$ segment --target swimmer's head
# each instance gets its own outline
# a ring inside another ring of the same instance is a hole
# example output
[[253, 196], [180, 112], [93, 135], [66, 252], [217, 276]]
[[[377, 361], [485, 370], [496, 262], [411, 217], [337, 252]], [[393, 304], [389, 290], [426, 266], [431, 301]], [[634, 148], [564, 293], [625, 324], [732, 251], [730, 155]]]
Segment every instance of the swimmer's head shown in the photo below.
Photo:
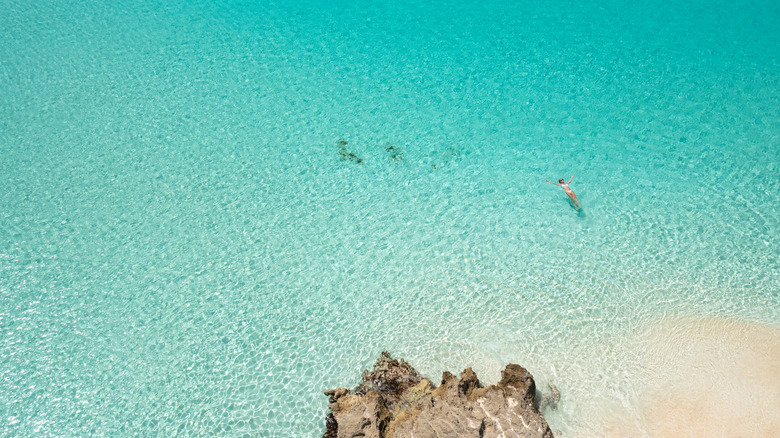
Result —
[[564, 183], [564, 178], [563, 180], [562, 178], [557, 181], [562, 184]]

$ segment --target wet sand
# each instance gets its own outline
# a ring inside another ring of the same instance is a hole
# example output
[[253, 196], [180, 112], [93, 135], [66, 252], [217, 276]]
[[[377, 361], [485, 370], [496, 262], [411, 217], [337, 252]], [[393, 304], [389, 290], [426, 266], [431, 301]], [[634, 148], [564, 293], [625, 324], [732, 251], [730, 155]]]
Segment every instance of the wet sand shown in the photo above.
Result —
[[640, 382], [639, 417], [631, 425], [621, 420], [605, 422], [605, 435], [627, 437], [780, 437], [780, 329], [731, 318], [700, 317], [666, 319], [638, 337], [639, 354], [647, 373]]

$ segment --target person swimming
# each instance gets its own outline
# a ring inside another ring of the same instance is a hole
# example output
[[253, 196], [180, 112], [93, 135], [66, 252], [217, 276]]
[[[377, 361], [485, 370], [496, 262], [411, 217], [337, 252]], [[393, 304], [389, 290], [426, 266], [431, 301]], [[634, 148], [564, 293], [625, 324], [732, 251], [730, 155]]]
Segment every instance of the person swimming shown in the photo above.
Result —
[[559, 179], [557, 183], [551, 182], [546, 180], [545, 182], [553, 184], [562, 187], [571, 200], [573, 205], [577, 210], [582, 208], [575, 194], [571, 189], [568, 184], [573, 180], [573, 174], [568, 182], [564, 182], [564, 179]]

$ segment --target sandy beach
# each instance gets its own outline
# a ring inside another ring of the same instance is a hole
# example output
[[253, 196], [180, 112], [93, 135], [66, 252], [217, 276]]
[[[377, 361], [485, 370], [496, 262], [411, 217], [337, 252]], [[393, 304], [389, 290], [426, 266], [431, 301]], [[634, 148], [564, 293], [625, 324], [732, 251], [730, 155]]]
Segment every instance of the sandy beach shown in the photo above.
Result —
[[604, 425], [604, 436], [619, 437], [777, 437], [780, 430], [780, 329], [732, 318], [708, 317], [667, 318], [638, 336], [637, 344], [648, 373], [640, 386], [640, 407], [642, 414], [635, 424], [627, 424], [623, 419], [607, 420]]

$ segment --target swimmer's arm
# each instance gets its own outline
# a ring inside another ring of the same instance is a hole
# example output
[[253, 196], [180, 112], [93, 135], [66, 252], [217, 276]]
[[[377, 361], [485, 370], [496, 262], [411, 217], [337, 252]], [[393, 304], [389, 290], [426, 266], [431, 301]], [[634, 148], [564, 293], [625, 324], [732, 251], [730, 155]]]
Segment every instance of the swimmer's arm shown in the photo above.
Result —
[[545, 180], [545, 182], [556, 185], [560, 186], [560, 184], [558, 183], [551, 182], [547, 180]]
[[572, 175], [570, 179], [567, 183], [568, 184], [573, 180], [573, 176], [575, 175]]

